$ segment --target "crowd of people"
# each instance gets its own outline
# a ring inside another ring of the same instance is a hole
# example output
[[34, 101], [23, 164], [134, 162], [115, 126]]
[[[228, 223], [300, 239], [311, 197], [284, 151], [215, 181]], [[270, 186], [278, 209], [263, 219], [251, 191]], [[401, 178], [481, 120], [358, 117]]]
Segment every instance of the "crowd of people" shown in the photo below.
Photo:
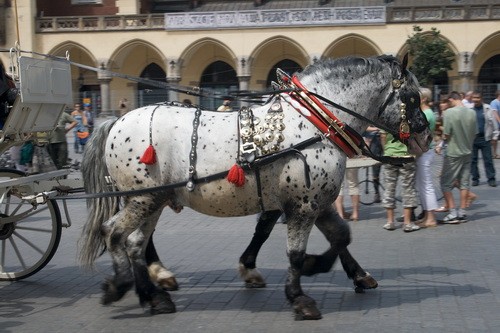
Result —
[[[451, 224], [467, 222], [467, 210], [478, 197], [470, 188], [481, 184], [480, 168], [478, 164], [480, 151], [484, 167], [485, 183], [492, 187], [496, 187], [496, 174], [493, 159], [500, 158], [497, 150], [500, 122], [500, 90], [496, 94], [496, 98], [489, 104], [483, 102], [482, 94], [474, 90], [466, 93], [452, 92], [440, 100], [437, 111], [433, 110], [432, 92], [426, 88], [420, 88], [421, 103], [420, 108], [427, 118], [430, 131], [435, 134], [428, 151], [420, 156], [415, 156], [415, 161], [397, 165], [383, 164], [384, 192], [381, 202], [386, 212], [386, 222], [382, 227], [387, 230], [394, 230], [401, 228], [406, 232], [411, 232], [426, 228], [436, 227], [438, 223]], [[339, 197], [334, 204], [341, 217], [355, 221], [359, 221], [359, 190], [356, 185], [358, 168], [347, 170], [346, 177], [352, 201], [352, 212], [346, 212], [343, 205], [343, 187]], [[367, 145], [372, 147], [376, 132], [380, 132], [381, 154], [385, 156], [404, 157], [408, 155], [406, 146], [393, 138], [391, 134], [369, 127], [365, 136]], [[436, 185], [432, 178], [435, 155], [441, 155], [444, 160], [439, 178], [440, 184]], [[401, 188], [403, 215], [396, 218], [396, 186]], [[380, 202], [378, 197], [379, 175], [380, 169], [373, 169], [373, 182], [377, 188], [375, 202]], [[436, 186], [440, 187], [444, 197], [444, 204], [439, 207]], [[454, 187], [458, 189], [459, 202], [455, 203], [453, 192]], [[447, 213], [439, 222], [435, 213]], [[419, 205], [423, 211], [416, 217], [415, 210]]]
[[42, 133], [37, 134], [36, 140], [31, 140], [26, 142], [20, 146], [14, 146], [9, 149], [11, 159], [18, 170], [29, 173], [41, 173], [69, 167], [70, 162], [67, 137], [67, 133], [73, 131], [74, 139], [74, 150], [75, 154], [82, 154], [86, 143], [92, 133], [94, 122], [94, 115], [90, 104], [84, 104], [83, 110], [80, 103], [76, 103], [73, 108], [72, 112], [62, 112], [53, 131], [50, 134]]

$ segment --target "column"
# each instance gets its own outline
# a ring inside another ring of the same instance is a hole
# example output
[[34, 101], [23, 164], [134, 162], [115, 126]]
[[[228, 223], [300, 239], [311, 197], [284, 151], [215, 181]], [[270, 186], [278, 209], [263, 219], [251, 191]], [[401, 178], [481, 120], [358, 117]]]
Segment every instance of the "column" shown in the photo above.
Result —
[[111, 98], [110, 97], [110, 83], [112, 78], [109, 74], [105, 69], [104, 62], [101, 65], [101, 70], [97, 72], [98, 80], [100, 85], [101, 99], [101, 108], [100, 115], [113, 115], [110, 102]]
[[[250, 76], [244, 75], [246, 76], [238, 76], [239, 84], [239, 90], [242, 91], [246, 91], [250, 88], [249, 87]], [[248, 106], [249, 104], [249, 103], [245, 101], [241, 101], [240, 106]]]
[[[168, 100], [171, 101], [180, 101], [179, 98], [179, 93], [176, 91], [169, 89], [168, 92]], [[176, 77], [167, 77], [166, 80], [168, 84], [173, 86], [174, 87], [178, 86], [179, 82], [180, 82], [180, 78]], [[195, 102], [193, 101], [192, 101], [193, 103]]]
[[[249, 63], [253, 60], [250, 57], [246, 56], [242, 56], [240, 59], [238, 69], [239, 90], [241, 91], [245, 91], [249, 90], [250, 72], [251, 64]], [[241, 101], [239, 104], [239, 107], [246, 106], [250, 105], [249, 104], [249, 103], [245, 101]]]
[[469, 52], [465, 51], [459, 53], [458, 64], [458, 71], [460, 78], [460, 83], [461, 91], [465, 92], [473, 89], [474, 83], [472, 79], [473, 73], [473, 56], [474, 56], [473, 52]]

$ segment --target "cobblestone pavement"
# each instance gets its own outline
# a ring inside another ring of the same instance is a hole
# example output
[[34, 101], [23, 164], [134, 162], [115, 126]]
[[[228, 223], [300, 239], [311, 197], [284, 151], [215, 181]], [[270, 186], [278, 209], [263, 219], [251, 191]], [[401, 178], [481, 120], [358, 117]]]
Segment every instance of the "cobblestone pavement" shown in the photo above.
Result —
[[[246, 290], [236, 271], [238, 258], [250, 240], [255, 224], [255, 216], [225, 219], [204, 216], [185, 208], [181, 215], [164, 210], [155, 237], [158, 250], [165, 263], [177, 274], [181, 289], [171, 293], [178, 313], [151, 316], [147, 308], [141, 308], [135, 293], [129, 292], [124, 299], [110, 306], [100, 305], [100, 284], [111, 272], [109, 256], [105, 255], [97, 261], [97, 272], [85, 272], [76, 262], [77, 242], [87, 213], [84, 201], [73, 201], [68, 205], [74, 225], [64, 231], [58, 251], [47, 267], [30, 278], [15, 282], [0, 282], [0, 332], [280, 332], [445, 332], [500, 332], [500, 251], [499, 190], [488, 186], [483, 180], [481, 185], [472, 189], [480, 196], [469, 211], [470, 222], [457, 225], [446, 225], [407, 234], [400, 230], [388, 231], [382, 229], [386, 212], [378, 205], [362, 206], [360, 222], [351, 223], [353, 241], [349, 248], [355, 258], [379, 281], [379, 288], [356, 295], [340, 264], [336, 264], [332, 272], [302, 279], [305, 292], [315, 298], [323, 314], [323, 319], [318, 321], [296, 321], [283, 293], [287, 265], [286, 250], [286, 225], [278, 224], [260, 254], [258, 264], [268, 284], [266, 289]], [[328, 247], [318, 229], [313, 229], [308, 248], [309, 253], [320, 253]], [[500, 160], [495, 160], [496, 166], [500, 172]]]

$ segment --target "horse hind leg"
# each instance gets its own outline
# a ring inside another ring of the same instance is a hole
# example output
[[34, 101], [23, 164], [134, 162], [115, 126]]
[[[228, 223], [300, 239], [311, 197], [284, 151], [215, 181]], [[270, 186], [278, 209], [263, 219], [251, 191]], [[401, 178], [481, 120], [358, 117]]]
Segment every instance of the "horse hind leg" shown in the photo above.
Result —
[[155, 248], [153, 240], [153, 234], [150, 235], [149, 241], [146, 248], [146, 263], [148, 267], [148, 271], [150, 279], [156, 282], [159, 286], [165, 290], [170, 291], [175, 291], [179, 289], [177, 281], [174, 274], [167, 269], [160, 260]]
[[171, 300], [169, 293], [154, 285], [150, 279], [145, 258], [145, 252], [149, 238], [155, 227], [161, 212], [154, 200], [147, 195], [126, 200], [125, 207], [116, 215], [116, 220], [109, 224], [111, 228], [106, 239], [108, 250], [112, 257], [115, 274], [114, 278], [106, 281], [102, 303], [107, 304], [118, 300], [125, 294], [120, 287], [125, 283], [128, 291], [134, 284], [141, 304], [150, 303], [152, 313], [162, 313], [175, 312], [175, 306]]
[[268, 238], [274, 227], [282, 212], [279, 210], [275, 210], [271, 211], [266, 211], [261, 214], [258, 219], [254, 234], [250, 243], [239, 259], [239, 272], [241, 277], [245, 282], [245, 287], [250, 288], [262, 288], [266, 287], [266, 282], [262, 275], [256, 267], [256, 260], [259, 252], [262, 246]]
[[[131, 234], [129, 236], [126, 243], [128, 255], [132, 264], [135, 278], [136, 291], [140, 300], [140, 304], [144, 306], [145, 302], [150, 304], [151, 314], [168, 313], [176, 312], [175, 304], [173, 303], [169, 294], [166, 290], [155, 285], [152, 281], [150, 277], [149, 267], [147, 265], [146, 254], [149, 241], [159, 218], [161, 214], [162, 209], [158, 209], [144, 218], [142, 225]], [[145, 204], [145, 200], [140, 203]]]
[[331, 247], [321, 255], [307, 255], [304, 264], [302, 274], [308, 276], [320, 273], [324, 273], [330, 271], [338, 255], [344, 270], [349, 278], [353, 280], [356, 292], [362, 292], [366, 289], [376, 288], [378, 285], [377, 281], [367, 272], [364, 270], [352, 256], [348, 250], [347, 247], [350, 242], [350, 229], [347, 223], [334, 211], [330, 210], [316, 220], [316, 225], [330, 243]]
[[116, 214], [103, 224], [101, 230], [106, 241], [107, 248], [113, 262], [114, 276], [106, 279], [105, 280], [101, 287], [103, 294], [100, 302], [104, 305], [108, 305], [121, 299], [134, 285], [134, 279], [131, 265], [126, 252], [122, 246], [119, 246], [119, 241], [116, 237], [112, 237], [116, 224], [120, 224], [120, 222], [124, 217], [125, 212], [119, 212]]
[[145, 249], [143, 244], [149, 240], [150, 234], [146, 228], [141, 228], [130, 235], [127, 242], [128, 244], [128, 251], [132, 264], [134, 272], [136, 288], [136, 291], [139, 297], [140, 303], [143, 306], [149, 302], [151, 314], [168, 313], [176, 312], [175, 304], [173, 303], [169, 294], [167, 291], [154, 285], [151, 280], [148, 266], [143, 264], [145, 257]]

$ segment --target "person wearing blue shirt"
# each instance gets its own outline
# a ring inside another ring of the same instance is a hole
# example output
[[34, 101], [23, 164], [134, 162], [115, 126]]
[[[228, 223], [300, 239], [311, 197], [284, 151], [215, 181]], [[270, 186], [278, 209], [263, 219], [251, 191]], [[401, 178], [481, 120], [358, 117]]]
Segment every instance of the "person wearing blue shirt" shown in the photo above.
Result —
[[[496, 97], [495, 99], [491, 101], [490, 106], [491, 108], [494, 112], [494, 116], [497, 122], [499, 129], [500, 127], [500, 90], [497, 90], [495, 95]], [[496, 159], [500, 159], [500, 155], [498, 154], [497, 153], [497, 140], [492, 140], [492, 150], [493, 158]]]
[[472, 95], [473, 109], [476, 114], [478, 132], [473, 144], [473, 150], [471, 166], [472, 182], [472, 186], [478, 186], [480, 177], [478, 166], [478, 160], [479, 150], [481, 153], [485, 169], [486, 178], [489, 186], [496, 187], [495, 169], [492, 157], [492, 149], [491, 142], [498, 139], [498, 123], [494, 116], [494, 112], [489, 104], [483, 103], [481, 92], [474, 92]]

